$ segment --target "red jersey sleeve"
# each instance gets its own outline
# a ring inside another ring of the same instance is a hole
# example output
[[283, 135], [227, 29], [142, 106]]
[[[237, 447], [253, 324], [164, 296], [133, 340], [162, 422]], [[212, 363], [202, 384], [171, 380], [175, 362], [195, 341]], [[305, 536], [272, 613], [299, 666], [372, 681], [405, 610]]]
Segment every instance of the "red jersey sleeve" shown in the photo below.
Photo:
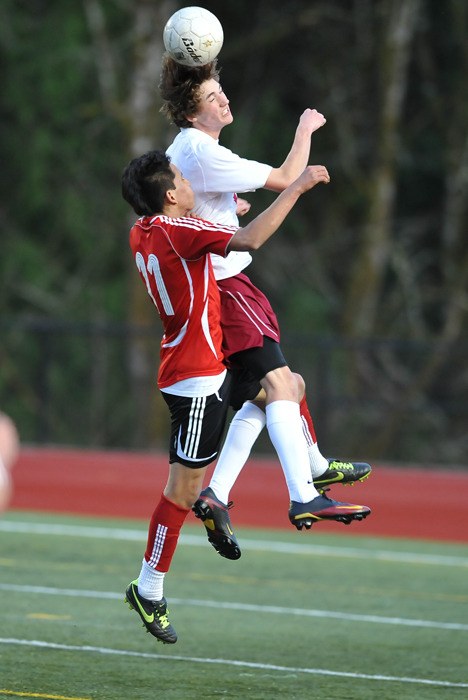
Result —
[[223, 257], [227, 255], [227, 246], [238, 229], [236, 226], [213, 224], [202, 219], [187, 217], [182, 217], [175, 219], [169, 217], [159, 216], [160, 221], [164, 224], [165, 232], [175, 252], [182, 258], [188, 260], [195, 260], [210, 253], [214, 253]]

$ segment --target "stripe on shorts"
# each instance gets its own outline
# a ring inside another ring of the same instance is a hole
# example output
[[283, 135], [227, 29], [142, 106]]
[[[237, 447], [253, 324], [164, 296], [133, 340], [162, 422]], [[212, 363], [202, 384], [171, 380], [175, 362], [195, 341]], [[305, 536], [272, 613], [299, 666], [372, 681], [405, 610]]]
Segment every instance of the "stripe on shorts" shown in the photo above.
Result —
[[262, 326], [269, 332], [279, 339], [278, 335], [274, 328], [273, 328], [259, 317], [252, 307], [240, 292], [235, 293], [228, 291], [227, 293], [238, 305], [242, 311], [262, 335], [266, 332], [260, 327]]
[[186, 443], [184, 447], [185, 454], [190, 458], [196, 458], [202, 431], [205, 407], [206, 407], [206, 397], [197, 397], [192, 400], [191, 408], [189, 418]]

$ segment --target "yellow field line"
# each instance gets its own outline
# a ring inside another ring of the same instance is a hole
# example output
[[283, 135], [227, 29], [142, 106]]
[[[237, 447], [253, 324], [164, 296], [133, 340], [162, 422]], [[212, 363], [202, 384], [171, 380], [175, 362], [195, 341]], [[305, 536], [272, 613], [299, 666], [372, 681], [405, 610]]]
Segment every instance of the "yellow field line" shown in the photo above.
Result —
[[46, 694], [40, 693], [15, 691], [7, 689], [0, 689], [0, 696], [3, 695], [28, 698], [40, 698], [46, 700], [93, 700], [88, 697], [73, 697], [67, 696]]

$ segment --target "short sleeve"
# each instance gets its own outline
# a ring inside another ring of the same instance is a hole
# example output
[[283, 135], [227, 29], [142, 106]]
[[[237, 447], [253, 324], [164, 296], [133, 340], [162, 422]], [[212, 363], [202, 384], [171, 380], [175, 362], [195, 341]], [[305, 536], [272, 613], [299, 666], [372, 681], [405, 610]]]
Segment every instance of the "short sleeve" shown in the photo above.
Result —
[[195, 260], [210, 253], [225, 257], [227, 253], [227, 247], [238, 228], [234, 226], [215, 225], [200, 219], [188, 217], [183, 217], [178, 219], [168, 219], [164, 222], [167, 234], [173, 248], [180, 257], [187, 260]]
[[245, 192], [255, 190], [264, 186], [272, 170], [271, 166], [252, 160], [242, 158], [212, 139], [209, 141], [201, 141], [196, 145], [194, 150], [202, 173], [205, 192]]

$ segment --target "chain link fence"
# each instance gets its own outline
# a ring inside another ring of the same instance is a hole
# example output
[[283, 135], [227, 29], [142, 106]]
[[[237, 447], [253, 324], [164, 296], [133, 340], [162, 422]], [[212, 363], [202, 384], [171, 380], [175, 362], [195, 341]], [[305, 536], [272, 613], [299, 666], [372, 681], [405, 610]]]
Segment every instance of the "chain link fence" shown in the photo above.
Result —
[[[344, 458], [444, 465], [468, 465], [468, 345], [447, 346], [432, 342], [374, 339], [351, 341], [342, 338], [284, 334], [282, 347], [292, 369], [303, 375], [321, 449], [324, 454]], [[156, 388], [160, 327], [144, 328], [121, 324], [68, 322], [33, 318], [1, 322], [2, 342], [0, 350], [0, 407], [17, 421], [24, 444], [52, 444], [111, 449], [166, 449], [169, 432], [167, 408]], [[265, 430], [254, 448], [257, 454], [274, 452]]]

